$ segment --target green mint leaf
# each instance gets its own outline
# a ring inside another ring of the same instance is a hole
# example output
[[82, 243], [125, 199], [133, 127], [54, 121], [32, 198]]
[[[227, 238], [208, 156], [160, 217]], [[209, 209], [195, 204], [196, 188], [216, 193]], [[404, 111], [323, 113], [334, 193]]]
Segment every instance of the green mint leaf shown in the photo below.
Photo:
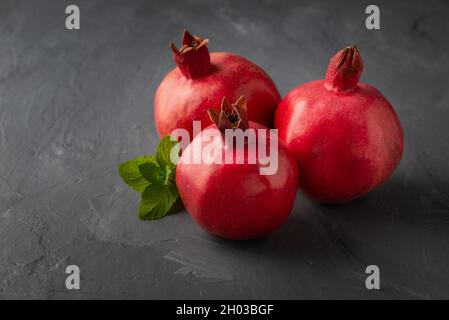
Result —
[[179, 150], [178, 142], [176, 141], [171, 141], [171, 139], [169, 135], [167, 135], [162, 138], [156, 150], [156, 154], [155, 157], [157, 162], [161, 168], [168, 168], [167, 172], [173, 172], [177, 165], [173, 163], [170, 158], [170, 154], [173, 148], [178, 148], [175, 150]]
[[142, 194], [141, 202], [139, 208], [139, 218], [143, 220], [155, 220], [163, 218], [169, 211], [177, 200], [179, 196], [178, 191], [175, 184], [163, 185], [155, 183], [148, 185]]
[[152, 182], [160, 182], [162, 183], [165, 179], [166, 172], [161, 168], [161, 167], [154, 163], [145, 163], [140, 165], [139, 165], [138, 169], [142, 177], [146, 179], [147, 181]]
[[173, 183], [175, 183], [175, 179], [176, 167], [172, 169], [173, 168], [165, 167], [164, 174], [164, 178], [163, 183], [166, 185]]
[[139, 166], [148, 163], [156, 165], [156, 161], [155, 157], [151, 156], [143, 156], [137, 158], [133, 160], [127, 161], [119, 165], [119, 173], [124, 182], [130, 187], [136, 191], [140, 193], [144, 191], [146, 187], [151, 183], [143, 177], [139, 169]]
[[144, 220], [147, 214], [148, 215], [159, 202], [163, 193], [164, 193], [166, 187], [157, 183], [149, 184], [142, 193], [140, 206], [139, 207], [139, 217]]
[[160, 142], [157, 148], [155, 156], [149, 156], [139, 157], [133, 160], [122, 163], [119, 167], [119, 173], [125, 183], [141, 194], [141, 200], [138, 212], [141, 220], [154, 220], [163, 218], [171, 209], [179, 197], [179, 194], [175, 182], [176, 164], [172, 162], [170, 158], [171, 152], [179, 152], [180, 148], [178, 142], [170, 140], [170, 136], [165, 136]]

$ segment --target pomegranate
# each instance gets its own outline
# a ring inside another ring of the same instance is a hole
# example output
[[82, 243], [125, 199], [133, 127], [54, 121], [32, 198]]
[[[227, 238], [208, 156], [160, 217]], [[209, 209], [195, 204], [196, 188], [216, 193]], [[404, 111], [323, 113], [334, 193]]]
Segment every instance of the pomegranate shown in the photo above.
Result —
[[302, 85], [291, 91], [281, 102], [276, 112], [275, 126], [279, 131], [279, 136], [285, 143], [298, 162], [299, 174], [303, 191], [312, 198], [324, 203], [344, 203], [368, 193], [387, 179], [400, 162], [403, 151], [403, 133], [398, 117], [387, 99], [375, 88], [367, 84], [358, 82], [364, 66], [359, 52], [355, 46], [350, 46], [343, 49], [331, 58], [326, 75], [325, 80], [313, 81]]
[[[298, 177], [295, 159], [291, 156], [283, 143], [279, 141], [277, 136], [264, 126], [247, 120], [245, 101], [242, 96], [235, 104], [229, 105], [226, 99], [222, 101], [220, 114], [210, 109], [209, 114], [213, 124], [196, 136], [183, 152], [176, 170], [176, 182], [179, 192], [187, 211], [200, 226], [212, 234], [229, 239], [251, 239], [265, 235], [273, 231], [285, 221], [291, 212], [297, 189]], [[206, 163], [194, 164], [189, 158], [194, 150], [205, 150], [212, 145], [208, 136], [218, 136], [218, 140], [214, 142], [214, 159], [220, 161]], [[260, 170], [267, 166], [262, 161], [260, 152], [261, 146], [277, 146], [277, 150], [270, 148], [270, 156], [277, 156], [277, 170], [269, 175], [262, 175]], [[247, 141], [243, 144], [231, 143], [232, 139], [225, 138], [227, 132], [234, 133], [238, 130], [246, 134], [252, 132], [257, 142], [257, 148], [251, 148], [256, 144], [252, 144]], [[233, 155], [231, 163], [222, 160], [231, 149]], [[244, 161], [238, 161], [239, 155], [243, 155]], [[256, 160], [251, 163], [251, 158]]]
[[173, 43], [171, 47], [177, 67], [168, 73], [158, 88], [155, 95], [155, 120], [157, 131], [161, 137], [170, 134], [174, 129], [181, 128], [187, 129], [192, 136], [192, 122], [200, 119], [203, 129], [212, 123], [207, 114], [207, 110], [210, 106], [219, 105], [223, 96], [233, 101], [243, 94], [247, 98], [249, 120], [259, 123], [268, 127], [272, 127], [275, 110], [281, 99], [278, 90], [269, 76], [260, 68], [248, 60], [232, 53], [220, 52], [210, 54], [207, 47], [209, 40], [190, 35], [186, 30], [183, 35], [182, 47], [178, 49]]

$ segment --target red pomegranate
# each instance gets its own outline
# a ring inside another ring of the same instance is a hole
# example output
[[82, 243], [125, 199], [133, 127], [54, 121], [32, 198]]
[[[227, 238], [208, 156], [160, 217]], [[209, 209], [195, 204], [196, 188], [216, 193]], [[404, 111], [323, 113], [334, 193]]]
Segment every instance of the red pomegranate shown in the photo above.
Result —
[[375, 88], [367, 84], [358, 82], [364, 65], [356, 46], [349, 46], [338, 52], [330, 61], [325, 80], [313, 81], [300, 86], [293, 90], [282, 100], [276, 113], [275, 126], [279, 131], [279, 137], [286, 143], [287, 147], [297, 159], [302, 188], [306, 194], [320, 202], [331, 203], [344, 203], [368, 193], [387, 179], [400, 162], [403, 151], [403, 133], [398, 117], [387, 99]]
[[249, 120], [259, 123], [268, 127], [272, 127], [275, 110], [281, 99], [275, 85], [269, 76], [259, 67], [246, 59], [231, 53], [221, 52], [208, 54], [208, 40], [192, 35], [185, 30], [183, 37], [183, 45], [179, 50], [173, 43], [171, 47], [177, 67], [168, 73], [158, 88], [155, 97], [155, 121], [158, 133], [161, 137], [171, 133], [174, 129], [181, 128], [187, 129], [192, 136], [192, 121], [201, 120], [203, 129], [212, 123], [206, 112], [211, 106], [220, 105], [221, 100], [224, 96], [232, 101], [243, 95], [247, 98], [248, 114]]
[[[220, 114], [213, 111], [208, 112], [214, 124], [199, 133], [183, 152], [176, 171], [176, 183], [181, 197], [188, 212], [201, 227], [212, 234], [229, 239], [251, 239], [265, 235], [273, 231], [285, 221], [291, 212], [297, 190], [298, 177], [295, 159], [291, 156], [283, 143], [265, 127], [247, 120], [245, 103], [243, 97], [230, 107], [224, 98]], [[226, 129], [234, 130], [253, 131], [259, 149], [261, 142], [266, 145], [277, 145], [277, 170], [270, 175], [261, 175], [261, 168], [266, 167], [262, 162], [259, 153], [247, 143], [239, 146], [235, 143], [229, 144], [228, 140], [224, 138]], [[214, 159], [220, 159], [222, 163], [209, 163], [193, 164], [191, 159], [185, 159], [191, 156], [193, 150], [205, 150], [210, 144], [210, 135], [219, 137], [214, 148]], [[225, 157], [226, 150], [233, 150], [232, 164], [222, 161]], [[240, 164], [237, 158], [239, 153], [244, 156], [244, 160]], [[250, 160], [252, 156], [255, 160], [252, 164]]]

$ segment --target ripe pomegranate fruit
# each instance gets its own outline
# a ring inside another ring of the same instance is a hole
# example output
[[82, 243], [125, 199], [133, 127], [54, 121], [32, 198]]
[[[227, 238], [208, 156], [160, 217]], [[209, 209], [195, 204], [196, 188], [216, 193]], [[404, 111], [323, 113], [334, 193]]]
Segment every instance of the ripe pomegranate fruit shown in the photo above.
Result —
[[246, 59], [231, 53], [221, 52], [208, 54], [208, 40], [192, 35], [186, 30], [183, 35], [182, 47], [178, 49], [173, 43], [171, 47], [177, 67], [168, 73], [158, 88], [155, 95], [155, 110], [154, 114], [157, 131], [161, 137], [171, 133], [174, 129], [181, 128], [187, 129], [192, 136], [192, 122], [200, 119], [203, 129], [212, 123], [207, 114], [207, 110], [210, 106], [219, 105], [223, 96], [234, 102], [241, 94], [247, 98], [249, 120], [259, 123], [272, 128], [275, 110], [281, 99], [278, 90], [269, 76], [260, 68]]
[[[209, 114], [214, 124], [205, 129], [197, 135], [182, 153], [176, 172], [176, 182], [180, 195], [187, 210], [194, 220], [203, 228], [210, 233], [224, 238], [237, 240], [257, 238], [273, 231], [285, 221], [291, 212], [297, 189], [298, 177], [295, 159], [291, 156], [283, 143], [265, 127], [247, 120], [245, 101], [242, 96], [235, 104], [230, 105], [223, 98], [220, 114], [210, 109]], [[236, 129], [246, 133], [252, 130], [257, 141], [258, 151], [261, 145], [277, 145], [278, 149], [269, 151], [277, 152], [277, 170], [271, 175], [261, 175], [259, 170], [267, 165], [262, 163], [261, 156], [249, 143], [243, 144], [231, 143], [225, 137], [225, 131], [236, 133]], [[219, 136], [218, 141], [214, 142], [214, 159], [220, 159], [219, 163], [209, 163], [193, 164], [191, 159], [187, 159], [193, 150], [205, 150], [210, 144], [210, 135]], [[233, 151], [232, 163], [221, 161], [229, 150]], [[245, 157], [241, 164], [237, 159], [239, 154]], [[250, 157], [256, 159], [251, 164]]]
[[286, 143], [287, 147], [296, 158], [298, 163], [302, 190], [312, 198], [324, 203], [344, 203], [361, 196], [367, 193], [387, 179], [400, 162], [403, 151], [403, 132], [398, 118], [389, 102], [378, 90], [367, 84], [358, 82], [364, 66], [359, 52], [355, 46], [350, 46], [343, 49], [331, 58], [326, 75], [325, 80], [313, 81], [302, 85], [291, 91], [281, 102], [276, 112], [275, 126], [279, 131], [279, 137]]

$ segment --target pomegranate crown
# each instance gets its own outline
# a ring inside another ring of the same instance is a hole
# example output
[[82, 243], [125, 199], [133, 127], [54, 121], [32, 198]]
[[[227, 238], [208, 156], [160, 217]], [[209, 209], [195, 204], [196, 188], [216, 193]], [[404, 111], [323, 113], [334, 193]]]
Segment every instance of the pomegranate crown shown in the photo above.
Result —
[[355, 45], [350, 45], [341, 50], [331, 58], [326, 74], [325, 81], [325, 85], [327, 89], [340, 92], [347, 91], [351, 91], [356, 89], [363, 70], [363, 62], [359, 52]]
[[221, 110], [209, 109], [208, 114], [211, 120], [216, 126], [223, 135], [226, 129], [240, 129], [245, 130], [249, 128], [249, 124], [247, 114], [246, 100], [243, 95], [234, 103], [230, 104], [224, 96], [221, 103]]
[[186, 30], [183, 31], [182, 46], [178, 49], [174, 43], [171, 43], [171, 49], [173, 53], [174, 59], [181, 73], [189, 79], [194, 79], [199, 78], [208, 74], [211, 68], [210, 55], [207, 46], [210, 40], [193, 35]]

